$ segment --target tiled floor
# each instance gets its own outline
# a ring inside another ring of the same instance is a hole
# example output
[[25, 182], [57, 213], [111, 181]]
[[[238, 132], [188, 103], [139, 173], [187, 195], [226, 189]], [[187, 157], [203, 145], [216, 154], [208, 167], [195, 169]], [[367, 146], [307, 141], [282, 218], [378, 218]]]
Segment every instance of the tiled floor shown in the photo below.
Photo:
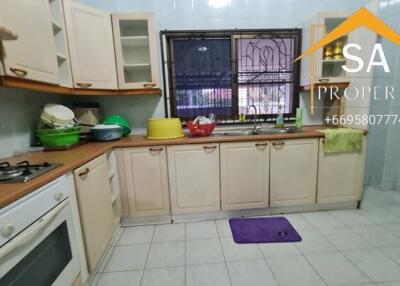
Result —
[[400, 286], [400, 192], [381, 192], [371, 189], [366, 189], [362, 210], [345, 210], [285, 215], [303, 238], [303, 242], [283, 244], [237, 245], [233, 241], [227, 220], [208, 221], [167, 225], [143, 226], [126, 228], [108, 256], [92, 284], [98, 286], [237, 286], [288, 285], [292, 286], [345, 285], [352, 286], [359, 285]]

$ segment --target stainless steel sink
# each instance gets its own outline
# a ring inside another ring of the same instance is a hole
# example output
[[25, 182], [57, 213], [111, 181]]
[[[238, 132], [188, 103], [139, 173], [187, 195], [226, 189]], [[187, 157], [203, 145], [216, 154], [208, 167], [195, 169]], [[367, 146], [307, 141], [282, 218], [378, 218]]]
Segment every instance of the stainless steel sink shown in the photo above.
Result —
[[253, 130], [236, 130], [232, 131], [227, 131], [223, 133], [223, 135], [228, 136], [239, 136], [252, 135], [256, 135], [255, 131]]
[[288, 127], [284, 128], [266, 128], [248, 129], [244, 129], [232, 130], [216, 132], [214, 133], [215, 135], [234, 136], [258, 135], [279, 134], [301, 132], [301, 131], [294, 127]]

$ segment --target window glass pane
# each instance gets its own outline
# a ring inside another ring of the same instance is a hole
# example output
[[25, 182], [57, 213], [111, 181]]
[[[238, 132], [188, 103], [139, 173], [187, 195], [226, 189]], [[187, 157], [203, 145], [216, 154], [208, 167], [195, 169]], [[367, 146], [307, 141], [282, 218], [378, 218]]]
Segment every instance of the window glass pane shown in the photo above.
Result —
[[207, 115], [212, 112], [219, 117], [231, 117], [232, 113], [232, 89], [231, 44], [230, 39], [221, 38], [213, 39], [173, 39], [173, 63], [172, 76], [173, 88], [172, 90], [175, 102], [176, 116], [183, 118], [193, 118], [199, 115]]
[[67, 226], [67, 222], [64, 222], [39, 244], [4, 276], [0, 280], [0, 285], [27, 286], [35, 286], [52, 285], [62, 271], [72, 258]]
[[294, 50], [294, 38], [277, 37], [273, 34], [271, 35], [263, 35], [256, 38], [243, 38], [237, 39], [238, 73], [238, 85], [239, 83], [238, 99], [239, 113], [250, 114], [255, 111], [246, 108], [250, 105], [254, 104], [257, 108], [259, 114], [264, 114], [269, 115], [281, 113], [290, 113], [292, 108], [294, 72], [293, 60], [295, 55]]

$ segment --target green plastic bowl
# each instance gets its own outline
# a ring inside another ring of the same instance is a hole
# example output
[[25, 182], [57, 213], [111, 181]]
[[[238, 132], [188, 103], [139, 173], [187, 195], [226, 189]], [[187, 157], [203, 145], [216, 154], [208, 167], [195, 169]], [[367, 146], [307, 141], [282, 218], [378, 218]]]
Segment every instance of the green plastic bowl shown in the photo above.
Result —
[[115, 124], [119, 125], [123, 127], [123, 136], [126, 136], [130, 134], [131, 130], [131, 128], [127, 120], [121, 116], [117, 115], [110, 115], [112, 116], [108, 116], [103, 122], [103, 124], [109, 125], [113, 125]]
[[36, 133], [41, 143], [45, 147], [63, 147], [73, 145], [79, 141], [80, 129], [79, 127], [71, 127], [73, 128], [57, 129], [36, 129]]

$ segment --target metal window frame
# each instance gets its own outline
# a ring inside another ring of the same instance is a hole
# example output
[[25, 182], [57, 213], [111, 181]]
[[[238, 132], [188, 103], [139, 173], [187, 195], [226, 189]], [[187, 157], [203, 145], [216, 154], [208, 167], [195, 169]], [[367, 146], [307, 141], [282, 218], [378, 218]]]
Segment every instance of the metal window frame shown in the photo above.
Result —
[[[238, 92], [239, 85], [237, 80], [238, 68], [237, 62], [238, 60], [237, 55], [236, 38], [252, 38], [262, 34], [276, 34], [281, 35], [288, 34], [295, 39], [294, 48], [294, 59], [301, 54], [302, 40], [302, 28], [290, 28], [288, 29], [238, 29], [216, 30], [166, 30], [160, 31], [160, 39], [162, 55], [162, 72], [163, 80], [165, 113], [166, 117], [177, 115], [175, 98], [171, 93], [173, 89], [173, 83], [171, 74], [173, 74], [173, 48], [170, 42], [170, 38], [178, 38], [182, 39], [189, 38], [225, 38], [229, 37], [231, 40], [231, 50], [232, 72], [233, 77], [232, 86], [232, 92], [233, 114], [231, 114], [231, 120], [225, 120], [220, 124], [234, 124], [241, 123], [237, 121], [239, 115], [238, 110], [239, 103]], [[291, 112], [283, 114], [285, 118], [290, 121], [294, 119], [296, 111], [300, 103], [300, 72], [301, 66], [300, 61], [294, 63], [293, 76], [293, 91]], [[257, 116], [267, 122], [271, 122], [275, 120], [278, 115], [272, 114], [265, 114]], [[252, 119], [253, 116], [247, 114], [247, 118]], [[190, 118], [180, 118], [186, 120]]]

